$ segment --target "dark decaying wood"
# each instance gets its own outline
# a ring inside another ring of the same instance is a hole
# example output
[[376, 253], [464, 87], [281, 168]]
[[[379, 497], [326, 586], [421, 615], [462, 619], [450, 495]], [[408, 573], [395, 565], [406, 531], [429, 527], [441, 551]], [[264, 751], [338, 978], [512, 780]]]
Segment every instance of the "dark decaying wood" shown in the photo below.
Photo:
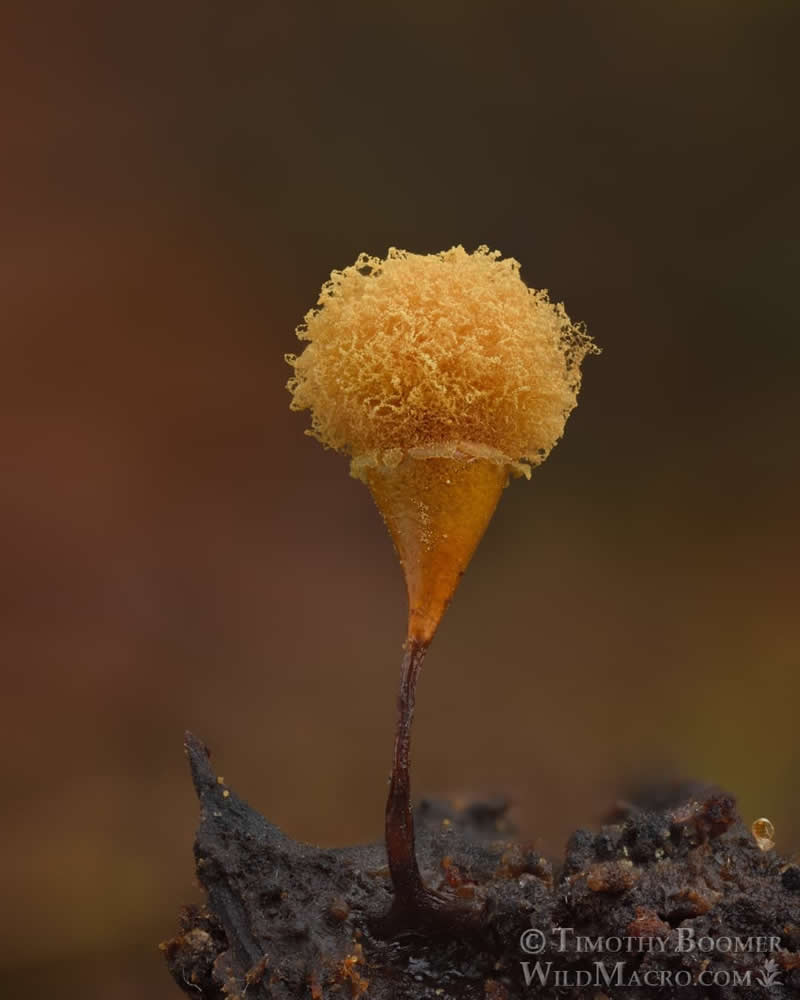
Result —
[[[733, 799], [718, 790], [687, 785], [650, 794], [618, 809], [598, 832], [578, 831], [570, 838], [564, 860], [555, 867], [530, 845], [517, 842], [508, 828], [503, 803], [476, 803], [459, 812], [442, 803], [424, 803], [415, 811], [417, 861], [426, 889], [451, 902], [434, 922], [392, 921], [393, 892], [384, 844], [327, 850], [294, 842], [258, 814], [215, 776], [204, 744], [187, 733], [185, 745], [202, 811], [195, 846], [197, 876], [206, 894], [205, 902], [182, 910], [179, 934], [162, 946], [175, 983], [192, 996], [206, 1000], [241, 998], [284, 1000], [367, 997], [376, 1000], [506, 1000], [524, 997], [596, 998], [779, 1000], [800, 996], [800, 868], [772, 850], [763, 851], [737, 815]], [[678, 949], [692, 937], [750, 944], [737, 950]], [[720, 985], [668, 985], [666, 975], [717, 976]], [[546, 933], [543, 952], [526, 953], [521, 938], [531, 928]], [[580, 984], [598, 973], [596, 963], [620, 979], [602, 988]], [[578, 934], [596, 943], [591, 953], [578, 949]], [[536, 978], [549, 969], [544, 984]]]

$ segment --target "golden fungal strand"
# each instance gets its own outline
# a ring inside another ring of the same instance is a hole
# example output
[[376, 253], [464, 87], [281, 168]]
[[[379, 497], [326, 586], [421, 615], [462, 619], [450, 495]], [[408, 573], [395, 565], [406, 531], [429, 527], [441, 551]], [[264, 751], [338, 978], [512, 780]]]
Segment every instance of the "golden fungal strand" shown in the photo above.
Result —
[[562, 305], [550, 302], [546, 292], [529, 289], [520, 279], [518, 263], [484, 247], [471, 254], [459, 246], [437, 254], [421, 255], [391, 248], [385, 260], [361, 255], [352, 266], [333, 273], [297, 333], [308, 344], [300, 357], [287, 357], [295, 372], [289, 383], [293, 409], [311, 411], [311, 433], [324, 444], [353, 456], [353, 473], [367, 479], [367, 468], [398, 463], [416, 448], [443, 456], [467, 449], [486, 449], [485, 457], [500, 464], [541, 463], [563, 433], [565, 421], [575, 405], [580, 383], [580, 363], [595, 348], [582, 327], [572, 324]]

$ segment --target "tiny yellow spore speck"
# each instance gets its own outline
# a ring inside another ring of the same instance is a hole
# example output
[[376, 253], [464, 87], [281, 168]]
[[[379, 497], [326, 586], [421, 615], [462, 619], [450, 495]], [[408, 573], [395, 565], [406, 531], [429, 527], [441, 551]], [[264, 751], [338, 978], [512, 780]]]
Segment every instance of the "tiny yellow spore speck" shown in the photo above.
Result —
[[775, 829], [773, 823], [768, 819], [762, 817], [754, 821], [751, 827], [752, 833], [757, 844], [762, 851], [767, 851], [775, 848]]

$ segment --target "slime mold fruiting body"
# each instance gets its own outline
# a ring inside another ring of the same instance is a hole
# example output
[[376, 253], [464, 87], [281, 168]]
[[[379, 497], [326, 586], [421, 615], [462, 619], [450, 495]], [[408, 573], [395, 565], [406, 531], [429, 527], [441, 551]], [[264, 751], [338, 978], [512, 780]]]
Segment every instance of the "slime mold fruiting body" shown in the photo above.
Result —
[[417, 866], [410, 795], [409, 754], [415, 687], [428, 645], [511, 476], [526, 476], [545, 459], [562, 434], [567, 417], [576, 404], [584, 355], [597, 350], [583, 328], [572, 324], [562, 305], [551, 303], [546, 292], [529, 289], [520, 278], [518, 263], [482, 246], [472, 255], [459, 246], [437, 254], [421, 255], [391, 248], [385, 260], [361, 255], [352, 266], [333, 273], [297, 334], [308, 343], [300, 356], [286, 356], [295, 373], [289, 384], [293, 409], [311, 411], [311, 436], [351, 457], [351, 473], [367, 484], [390, 532], [405, 575], [410, 608], [402, 669], [392, 773], [386, 812], [386, 845], [395, 896], [387, 926], [435, 925], [442, 912], [458, 919], [465, 909], [426, 888]]

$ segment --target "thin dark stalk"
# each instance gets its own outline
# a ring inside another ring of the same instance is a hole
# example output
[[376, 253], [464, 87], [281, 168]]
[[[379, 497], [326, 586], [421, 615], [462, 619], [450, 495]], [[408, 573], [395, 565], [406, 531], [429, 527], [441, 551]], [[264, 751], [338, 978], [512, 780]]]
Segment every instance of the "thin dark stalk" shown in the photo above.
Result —
[[374, 928], [377, 933], [389, 936], [402, 930], [412, 930], [443, 934], [473, 934], [480, 928], [483, 908], [432, 890], [423, 883], [416, 856], [409, 768], [410, 760], [410, 735], [414, 712], [416, 685], [429, 643], [408, 639], [402, 663], [392, 774], [385, 815], [385, 835], [389, 867], [394, 890], [394, 899], [390, 912], [378, 919]]
[[428, 645], [408, 640], [402, 664], [391, 782], [386, 806], [385, 831], [388, 858], [397, 904], [412, 907], [426, 892], [419, 870], [416, 857], [409, 768], [410, 748], [410, 732], [414, 714], [416, 685]]

